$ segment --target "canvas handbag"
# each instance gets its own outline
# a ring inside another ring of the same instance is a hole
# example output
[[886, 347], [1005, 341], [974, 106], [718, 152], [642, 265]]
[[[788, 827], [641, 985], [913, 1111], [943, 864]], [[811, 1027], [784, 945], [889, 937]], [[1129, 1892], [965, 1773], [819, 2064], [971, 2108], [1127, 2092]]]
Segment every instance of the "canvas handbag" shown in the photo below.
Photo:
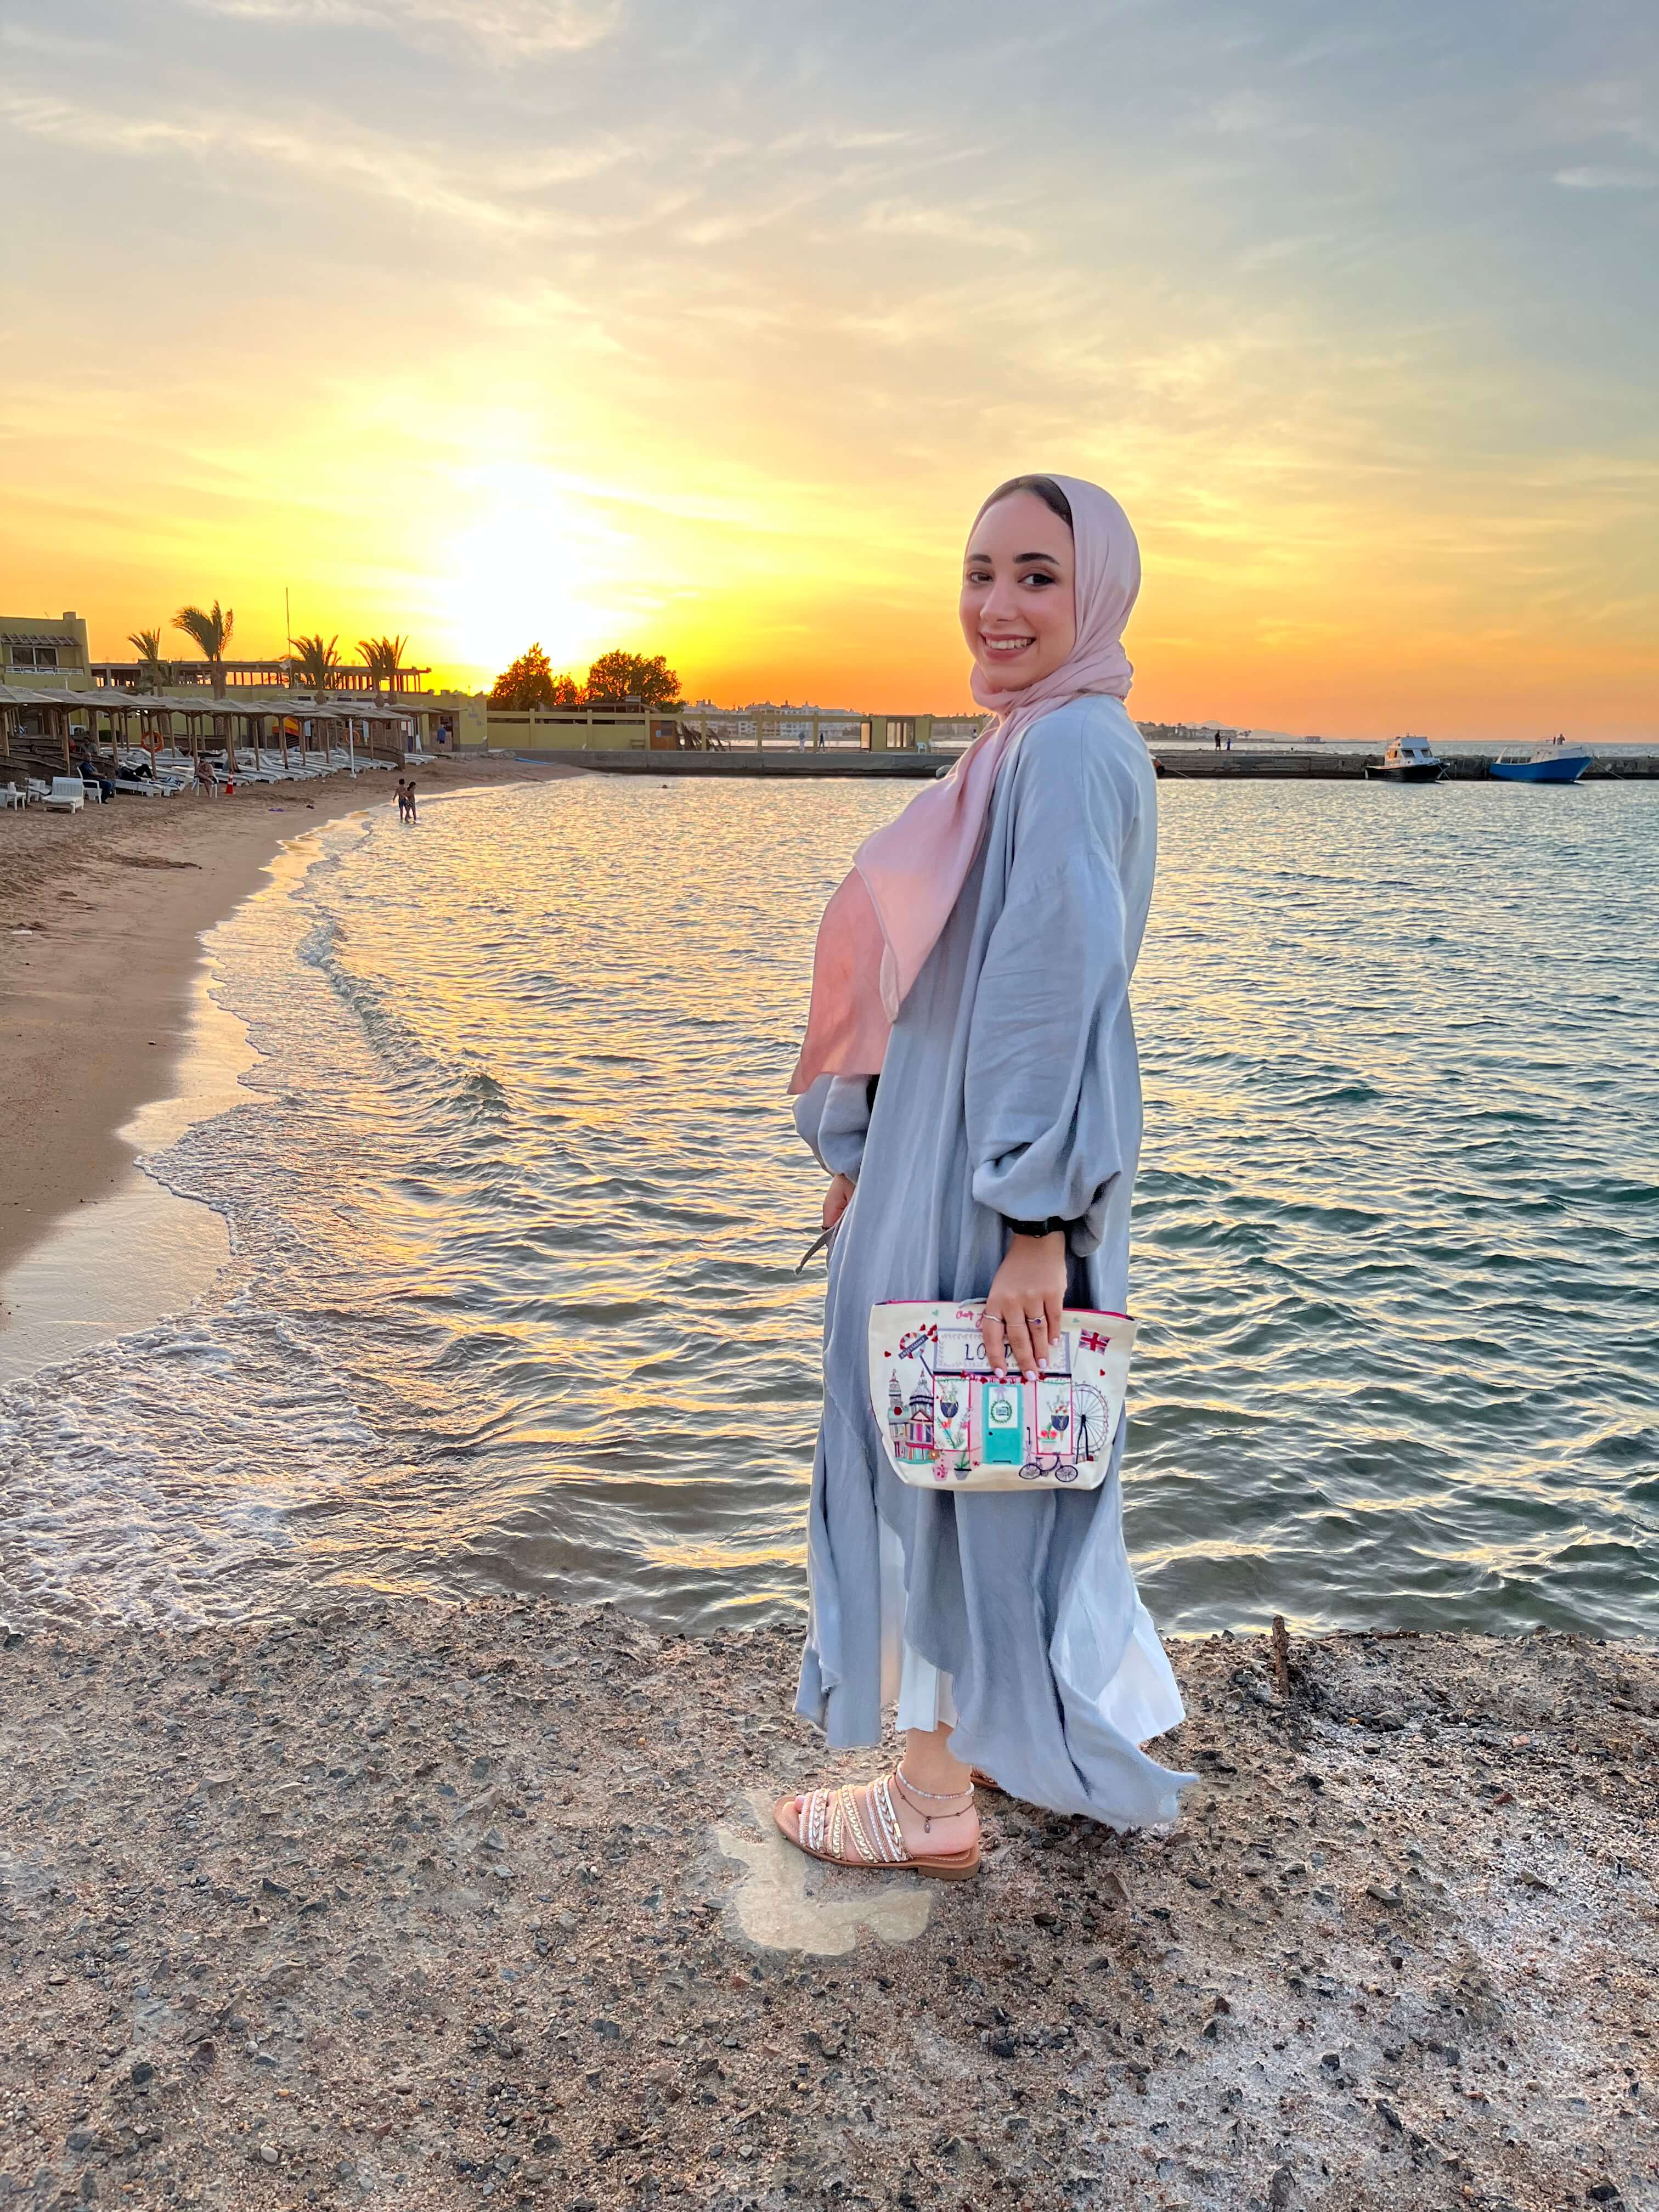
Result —
[[872, 1409], [893, 1473], [911, 1486], [980, 1492], [1055, 1488], [1093, 1489], [1103, 1482], [1124, 1402], [1136, 1325], [1123, 1315], [1066, 1308], [1046, 1369], [1033, 1383], [1014, 1372], [998, 1381], [986, 1359], [977, 1305], [888, 1301], [872, 1307], [869, 1328], [869, 1366]]

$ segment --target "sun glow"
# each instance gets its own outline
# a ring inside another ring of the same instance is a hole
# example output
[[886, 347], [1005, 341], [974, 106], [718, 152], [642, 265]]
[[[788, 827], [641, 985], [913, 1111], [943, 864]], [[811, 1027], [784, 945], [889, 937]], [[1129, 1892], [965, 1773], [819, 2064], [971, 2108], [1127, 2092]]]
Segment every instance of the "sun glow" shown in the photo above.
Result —
[[434, 596], [444, 612], [437, 657], [462, 665], [499, 670], [538, 639], [556, 666], [581, 672], [596, 653], [614, 643], [625, 618], [620, 605], [632, 545], [629, 537], [604, 522], [551, 474], [532, 466], [503, 464], [475, 472], [467, 482], [473, 516], [448, 543], [444, 554], [446, 570]]
[[[7, 529], [0, 530], [0, 611], [80, 610], [101, 659], [187, 600], [234, 605], [240, 653], [275, 656], [290, 631], [403, 635], [434, 683], [483, 686], [534, 640], [573, 672], [609, 647], [665, 654], [691, 697], [801, 699], [897, 713], [969, 706], [954, 604], [962, 532], [993, 483], [1040, 466], [1097, 477], [1122, 498], [1141, 538], [1147, 582], [1128, 640], [1138, 715], [1349, 735], [1650, 737], [1656, 674], [1649, 279], [1655, 180], [1630, 160], [1641, 118], [1601, 70], [1575, 87], [1539, 26], [1515, 40], [1515, 98], [1492, 102], [1477, 11], [1334, 7], [1352, 24], [1310, 46], [1289, 21], [1239, 46], [1225, 8], [1127, 10], [1113, 37], [1114, 130], [1098, 133], [1091, 11], [1058, 11], [1029, 57], [1042, 133], [1006, 102], [1003, 14], [967, 0], [942, 47], [932, 10], [889, 10], [876, 46], [842, 10], [801, 48], [783, 11], [737, 0], [732, 39], [664, 36], [673, 9], [531, 0], [345, 7], [307, 0], [180, 0], [100, 12], [98, 40], [64, 39], [52, 0], [9, 0], [0, 169], [20, 271], [0, 376]], [[86, 338], [98, 302], [128, 298], [138, 268], [164, 284], [167, 309]], [[1423, 82], [1421, 25], [1452, 55], [1449, 108]], [[382, 86], [348, 116], [319, 109], [319, 82]], [[551, 46], [522, 24], [574, 10], [581, 40]], [[1448, 229], [1474, 173], [1494, 181], [1480, 213]]]

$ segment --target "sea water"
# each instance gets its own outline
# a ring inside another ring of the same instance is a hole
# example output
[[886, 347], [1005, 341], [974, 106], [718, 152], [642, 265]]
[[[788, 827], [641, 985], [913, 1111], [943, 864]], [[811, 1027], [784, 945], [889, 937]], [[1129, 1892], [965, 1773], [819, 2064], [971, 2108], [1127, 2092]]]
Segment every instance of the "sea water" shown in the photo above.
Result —
[[[800, 1609], [823, 1273], [794, 1266], [816, 1232], [823, 1177], [794, 1138], [784, 1090], [799, 1041], [817, 915], [856, 844], [909, 795], [890, 786], [586, 778], [450, 797], [406, 827], [386, 805], [313, 834], [209, 941], [210, 993], [252, 1045], [239, 1098], [151, 1152], [149, 1172], [224, 1222], [231, 1256], [204, 1297], [0, 1392], [0, 1613], [18, 1625], [69, 1613], [161, 1620], [290, 1611], [357, 1591], [554, 1592], [693, 1630]], [[1171, 783], [1161, 787], [1160, 881], [1134, 993], [1147, 1106], [1132, 1277], [1140, 1331], [1126, 1474], [1126, 1530], [1144, 1595], [1166, 1631], [1259, 1625], [1278, 1610], [1298, 1625], [1659, 1632], [1659, 795], [1641, 788]]]

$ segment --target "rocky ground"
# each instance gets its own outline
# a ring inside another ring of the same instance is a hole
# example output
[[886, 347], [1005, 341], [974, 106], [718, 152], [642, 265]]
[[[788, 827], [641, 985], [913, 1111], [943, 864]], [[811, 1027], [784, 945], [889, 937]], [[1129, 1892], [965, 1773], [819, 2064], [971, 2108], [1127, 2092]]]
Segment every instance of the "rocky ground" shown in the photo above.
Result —
[[1658, 1651], [1574, 1638], [1339, 1638], [1290, 1648], [1223, 1637], [1176, 1650], [1191, 1718], [1165, 1753], [1202, 1774], [1177, 1832], [1128, 1839], [991, 1800], [982, 1876], [951, 1888], [812, 1869], [765, 1836], [763, 1793], [851, 1771], [787, 1716], [795, 1637], [782, 1628], [702, 1642], [659, 1638], [608, 1609], [400, 1603], [178, 1638], [101, 1628], [6, 1638], [0, 1676], [0, 2205], [535, 2207], [1170, 2207], [1361, 2212], [1659, 2204]]

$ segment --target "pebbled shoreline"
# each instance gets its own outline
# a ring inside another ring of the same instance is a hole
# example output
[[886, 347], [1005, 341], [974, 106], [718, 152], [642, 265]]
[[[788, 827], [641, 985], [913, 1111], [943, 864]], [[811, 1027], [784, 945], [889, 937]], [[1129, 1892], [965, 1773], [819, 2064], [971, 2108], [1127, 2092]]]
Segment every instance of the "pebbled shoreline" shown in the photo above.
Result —
[[1343, 1636], [1289, 1644], [1222, 1636], [1173, 1647], [1191, 1717], [1164, 1751], [1202, 1774], [1175, 1833], [1127, 1838], [988, 1799], [985, 1873], [952, 1888], [809, 1869], [766, 1834], [768, 1796], [857, 1771], [788, 1714], [797, 1635], [781, 1626], [702, 1642], [659, 1637], [609, 1607], [395, 1601], [183, 1636], [98, 1626], [7, 1635], [0, 1664], [0, 2206], [1150, 2206], [1272, 2212], [1659, 2205], [1659, 1646], [1565, 1637]]

